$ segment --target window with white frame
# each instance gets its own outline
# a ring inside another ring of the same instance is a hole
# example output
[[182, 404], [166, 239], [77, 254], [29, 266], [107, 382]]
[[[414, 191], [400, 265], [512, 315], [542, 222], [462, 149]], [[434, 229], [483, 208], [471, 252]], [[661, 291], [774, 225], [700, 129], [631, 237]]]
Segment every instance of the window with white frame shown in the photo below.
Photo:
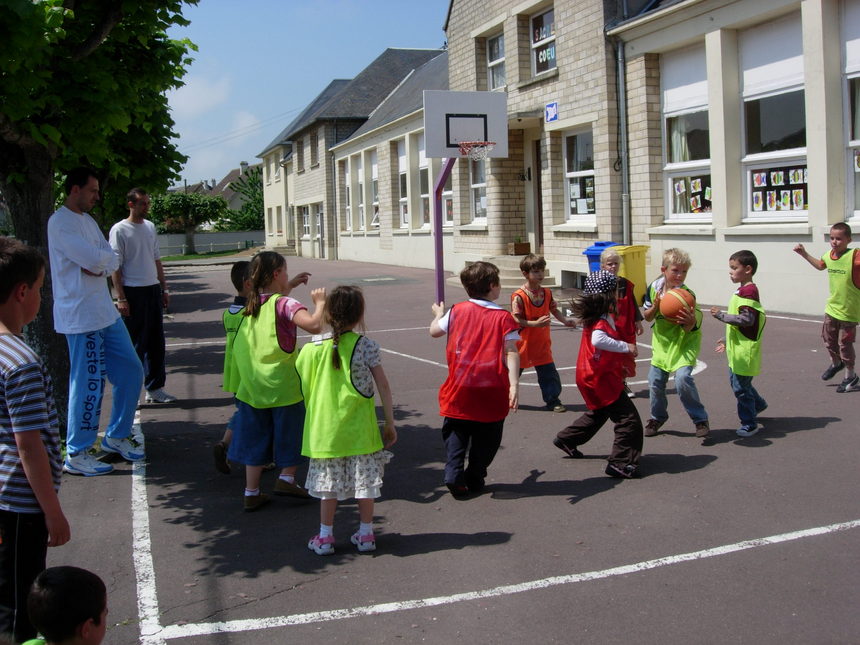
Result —
[[267, 208], [266, 226], [268, 235], [274, 235], [274, 226], [272, 208]]
[[430, 225], [431, 214], [430, 201], [430, 188], [429, 163], [425, 153], [425, 141], [423, 133], [418, 136], [418, 156], [419, 178], [419, 188], [421, 212], [421, 226], [427, 229]]
[[304, 145], [302, 139], [295, 140], [296, 166], [296, 172], [304, 172]]
[[278, 205], [280, 206], [276, 206], [276, 225], [277, 233], [279, 236], [283, 235], [283, 228], [284, 230], [283, 221], [283, 211], [282, 206]]
[[379, 192], [377, 151], [373, 149], [370, 154], [371, 178], [371, 196], [372, 216], [370, 224], [371, 228], [379, 228]]
[[848, 199], [848, 212], [855, 219], [860, 218], [860, 0], [844, 0], [842, 7], [842, 42], [844, 51], [846, 87], [848, 94], [847, 106], [849, 118], [847, 133], [848, 145], [847, 184], [849, 192]]
[[453, 196], [452, 175], [450, 172], [444, 186], [442, 192], [443, 214], [443, 226], [453, 226], [454, 203]]
[[270, 184], [272, 180], [272, 176], [273, 172], [272, 170], [273, 160], [276, 158], [273, 156], [271, 156], [266, 159], [265, 170], [265, 178], [266, 184]]
[[743, 165], [746, 182], [746, 221], [791, 221], [806, 220], [809, 201], [806, 158], [806, 130], [801, 19], [796, 13], [740, 32], [739, 41], [743, 106]]
[[357, 209], [356, 213], [357, 219], [354, 229], [363, 231], [366, 227], [365, 218], [364, 174], [363, 155], [359, 154], [356, 158], [356, 177]]
[[573, 222], [595, 222], [595, 179], [593, 154], [594, 150], [592, 132], [588, 130], [564, 135], [565, 182], [568, 202], [567, 219]]
[[505, 72], [504, 34], [499, 34], [486, 39], [487, 67], [487, 75], [488, 89], [491, 90], [504, 87], [506, 83]]
[[401, 140], [397, 142], [399, 198], [399, 222], [401, 228], [409, 228], [408, 200], [408, 164], [406, 156], [406, 151], [405, 140]]
[[486, 224], [487, 220], [487, 194], [486, 171], [486, 159], [474, 160], [470, 160], [470, 166], [469, 164], [470, 176], [471, 214], [473, 223], [482, 224]]
[[316, 206], [316, 233], [315, 238], [320, 239], [324, 237], [324, 217], [323, 204], [319, 202]]
[[341, 169], [343, 185], [343, 214], [342, 212], [343, 229], [348, 231], [352, 230], [352, 204], [351, 175], [350, 170], [351, 166], [349, 157], [339, 164]]
[[664, 181], [666, 200], [666, 221], [711, 221], [712, 193], [710, 165], [708, 95], [705, 50], [704, 45], [698, 44], [694, 46], [662, 54], [660, 62], [664, 152]]
[[299, 206], [299, 212], [302, 223], [302, 233], [304, 238], [310, 238], [311, 234], [311, 225], [309, 207], [307, 206]]
[[556, 68], [556, 48], [554, 16], [554, 9], [550, 10], [531, 17], [531, 49], [532, 71], [535, 76]]

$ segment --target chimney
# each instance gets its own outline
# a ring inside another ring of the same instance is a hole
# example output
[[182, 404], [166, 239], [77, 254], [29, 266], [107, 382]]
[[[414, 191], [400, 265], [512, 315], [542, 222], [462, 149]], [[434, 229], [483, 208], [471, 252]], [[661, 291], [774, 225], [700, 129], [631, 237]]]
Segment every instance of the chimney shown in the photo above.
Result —
[[248, 170], [248, 162], [244, 161], [243, 161], [241, 162], [240, 163], [240, 176], [246, 174]]
[[211, 182], [209, 189], [210, 191], [214, 190], [217, 185], [215, 178], [213, 178], [212, 177]]

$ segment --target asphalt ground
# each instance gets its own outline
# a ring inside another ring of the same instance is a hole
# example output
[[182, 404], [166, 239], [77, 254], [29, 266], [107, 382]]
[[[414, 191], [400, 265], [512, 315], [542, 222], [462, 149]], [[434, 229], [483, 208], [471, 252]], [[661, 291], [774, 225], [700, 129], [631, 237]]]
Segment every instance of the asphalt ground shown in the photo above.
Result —
[[[360, 555], [348, 541], [359, 520], [355, 503], [342, 503], [335, 518], [336, 554], [322, 558], [305, 548], [319, 524], [318, 505], [280, 498], [256, 513], [242, 512], [242, 468], [227, 476], [214, 471], [211, 451], [232, 411], [231, 398], [219, 389], [224, 341], [220, 315], [232, 298], [227, 266], [168, 266], [173, 319], [167, 321], [168, 391], [182, 398], [176, 404], [140, 406], [148, 458], [145, 464], [118, 463], [114, 474], [91, 479], [65, 475], [60, 497], [72, 525], [72, 542], [49, 553], [49, 564], [73, 564], [95, 570], [108, 584], [110, 614], [106, 643], [186, 644], [267, 642], [398, 643], [410, 642], [539, 643], [860, 643], [860, 539], [858, 393], [836, 394], [840, 376], [825, 384], [819, 377], [828, 361], [820, 340], [820, 320], [771, 314], [764, 336], [764, 371], [754, 382], [769, 404], [761, 434], [741, 440], [724, 357], [711, 351], [723, 327], [707, 314], [697, 386], [711, 417], [711, 440], [702, 444], [672, 389], [669, 400], [670, 419], [658, 437], [646, 438], [640, 480], [620, 481], [603, 474], [613, 433], [609, 424], [583, 449], [585, 460], [567, 459], [550, 441], [585, 408], [572, 381], [581, 331], [553, 326], [553, 350], [564, 384], [565, 415], [543, 410], [533, 370], [524, 373], [520, 410], [507, 418], [502, 448], [491, 468], [485, 493], [464, 501], [453, 500], [442, 484], [443, 451], [436, 396], [445, 375], [444, 340], [428, 337], [434, 282], [433, 271], [382, 265], [289, 259], [290, 272], [311, 271], [311, 287], [355, 283], [365, 288], [368, 333], [383, 347], [383, 363], [393, 389], [399, 437], [375, 511], [378, 551]], [[632, 382], [642, 420], [648, 420], [647, 379], [650, 330], [641, 337], [639, 374]], [[459, 288], [446, 287], [449, 302], [465, 299]], [[292, 295], [309, 303], [309, 287], [300, 287]], [[275, 473], [266, 473], [263, 487], [272, 488]], [[733, 287], [726, 278], [726, 302]]]

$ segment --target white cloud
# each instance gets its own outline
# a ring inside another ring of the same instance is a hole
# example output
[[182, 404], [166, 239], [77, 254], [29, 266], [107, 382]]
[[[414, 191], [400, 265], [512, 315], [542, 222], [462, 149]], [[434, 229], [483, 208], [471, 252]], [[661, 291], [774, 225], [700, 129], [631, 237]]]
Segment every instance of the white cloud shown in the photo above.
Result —
[[192, 119], [208, 112], [227, 101], [231, 91], [231, 83], [229, 78], [223, 77], [212, 79], [199, 76], [188, 76], [185, 85], [174, 91], [168, 93], [168, 99], [175, 120]]
[[229, 132], [224, 133], [225, 139], [224, 143], [233, 148], [238, 148], [243, 146], [250, 139], [255, 138], [263, 125], [259, 118], [253, 114], [244, 110], [240, 110], [234, 114], [231, 127]]

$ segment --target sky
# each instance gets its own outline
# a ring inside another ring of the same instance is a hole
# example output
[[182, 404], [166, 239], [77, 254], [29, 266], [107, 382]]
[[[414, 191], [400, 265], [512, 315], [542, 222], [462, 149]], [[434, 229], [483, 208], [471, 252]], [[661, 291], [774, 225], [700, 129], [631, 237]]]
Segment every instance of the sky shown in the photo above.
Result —
[[240, 162], [259, 163], [257, 156], [333, 79], [352, 79], [387, 48], [441, 49], [446, 39], [442, 29], [450, 0], [233, 0], [201, 0], [197, 6], [184, 6], [183, 15], [192, 22], [188, 27], [173, 27], [167, 34], [174, 39], [187, 38], [199, 47], [184, 78], [185, 86], [167, 94], [178, 136], [177, 149], [189, 157], [180, 175], [189, 184], [203, 180], [220, 181], [231, 169], [239, 167]]

